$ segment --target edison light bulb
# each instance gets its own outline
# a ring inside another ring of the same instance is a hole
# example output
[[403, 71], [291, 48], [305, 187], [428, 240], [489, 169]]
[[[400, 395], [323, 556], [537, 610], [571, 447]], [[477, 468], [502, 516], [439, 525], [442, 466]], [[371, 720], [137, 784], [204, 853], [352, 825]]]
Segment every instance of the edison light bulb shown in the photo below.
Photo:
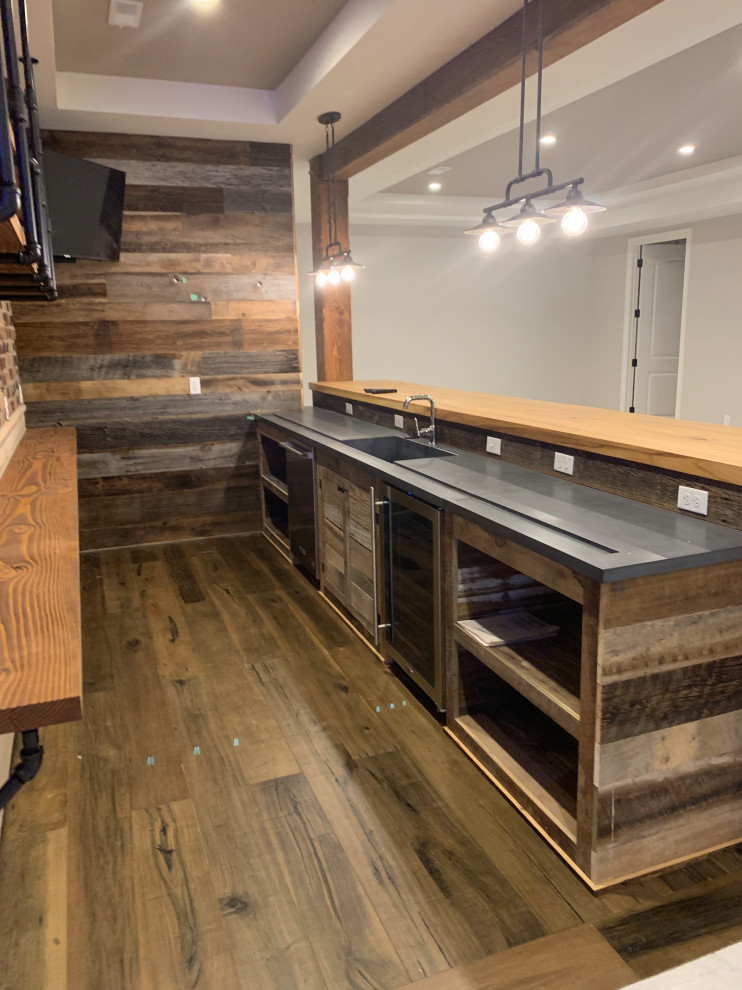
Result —
[[343, 281], [349, 283], [353, 281], [355, 277], [355, 271], [354, 267], [350, 265], [345, 265], [342, 269], [340, 274]]
[[495, 251], [500, 246], [500, 237], [496, 230], [486, 230], [480, 235], [479, 242], [479, 246], [482, 251], [490, 253]]
[[579, 207], [571, 207], [564, 215], [561, 222], [562, 229], [568, 236], [578, 236], [585, 232], [588, 225], [588, 218], [586, 213]]
[[327, 276], [325, 272], [319, 271], [316, 276], [316, 286], [319, 288], [324, 288], [327, 284], [328, 280]]
[[527, 246], [536, 243], [540, 236], [540, 227], [533, 219], [527, 219], [518, 226], [516, 237], [520, 243]]
[[340, 283], [341, 278], [340, 273], [336, 268], [332, 268], [329, 272], [327, 276], [328, 281], [331, 285], [336, 286]]

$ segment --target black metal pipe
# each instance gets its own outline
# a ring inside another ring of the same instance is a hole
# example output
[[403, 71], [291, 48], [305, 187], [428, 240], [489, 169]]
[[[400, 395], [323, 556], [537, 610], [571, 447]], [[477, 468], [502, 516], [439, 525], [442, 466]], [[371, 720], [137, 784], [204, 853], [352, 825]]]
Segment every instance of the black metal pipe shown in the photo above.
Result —
[[12, 150], [9, 110], [6, 89], [4, 85], [0, 85], [0, 221], [6, 221], [21, 210], [21, 194], [15, 178], [15, 162]]
[[32, 191], [31, 170], [26, 135], [26, 128], [28, 121], [24, 94], [20, 84], [16, 43], [11, 0], [0, 0], [0, 21], [2, 29], [8, 89], [9, 112], [15, 136], [17, 167], [19, 171], [24, 230], [26, 234], [26, 247], [21, 259], [27, 263], [38, 261], [42, 255]]
[[30, 50], [26, 0], [18, 0], [19, 22], [22, 53], [21, 61], [23, 65], [26, 86], [25, 96], [29, 125], [28, 130], [31, 155], [31, 168], [35, 211], [38, 219], [38, 232], [41, 249], [41, 257], [39, 261], [39, 274], [46, 289], [55, 290], [55, 279], [51, 230], [43, 167], [43, 150], [40, 129], [33, 66], [38, 63], [32, 56]]
[[42, 765], [44, 749], [39, 740], [38, 729], [31, 729], [22, 732], [23, 746], [20, 753], [20, 762], [13, 770], [8, 780], [0, 790], [0, 810], [2, 810], [21, 788], [35, 777]]
[[540, 149], [541, 127], [542, 87], [543, 61], [543, 0], [537, 0], [538, 4], [538, 42], [537, 97], [536, 124], [535, 161], [535, 170], [540, 171]]
[[[506, 192], [506, 198], [500, 202], [484, 208], [484, 214], [491, 214], [498, 210], [512, 206], [523, 201], [551, 195], [572, 186], [578, 187], [585, 182], [583, 176], [560, 184], [553, 184], [551, 173], [549, 169], [541, 169], [538, 173], [534, 172], [514, 179], [509, 183]], [[519, 197], [509, 197], [511, 187], [516, 183], [528, 180], [540, 174], [548, 174], [549, 180], [549, 185], [541, 189], [531, 192]]]
[[525, 108], [526, 72], [527, 50], [527, 18], [528, 0], [524, 0], [523, 6], [522, 25], [521, 79], [520, 108], [519, 143], [519, 148], [518, 171], [520, 177], [523, 173], [523, 148], [524, 142]]

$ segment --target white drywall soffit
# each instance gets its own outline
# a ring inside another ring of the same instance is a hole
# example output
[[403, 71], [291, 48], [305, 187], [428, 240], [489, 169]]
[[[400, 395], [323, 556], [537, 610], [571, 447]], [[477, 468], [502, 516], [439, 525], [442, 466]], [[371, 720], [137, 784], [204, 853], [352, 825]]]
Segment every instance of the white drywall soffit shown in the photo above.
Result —
[[[36, 75], [42, 125], [52, 127], [270, 141], [292, 143], [298, 156], [310, 157], [324, 149], [323, 136], [316, 124], [317, 114], [338, 106], [343, 114], [343, 133], [353, 129], [520, 8], [520, 0], [468, 0], [463, 10], [447, 0], [350, 0], [275, 90], [250, 90], [237, 87], [158, 81], [81, 73], [67, 64], [65, 73], [56, 71], [52, 0], [37, 0], [29, 9], [30, 29], [35, 53], [40, 57]], [[416, 44], [410, 48], [409, 38], [415, 36]]]
[[[663, 2], [545, 69], [543, 115], [547, 114], [705, 40], [742, 22], [742, 4], [737, 0], [717, 0], [700, 11], [697, 0], [665, 0]], [[519, 108], [519, 87], [514, 87], [354, 177], [350, 186], [351, 203], [361, 201], [408, 178], [517, 127]], [[529, 100], [526, 115], [528, 123], [535, 118], [535, 100]]]

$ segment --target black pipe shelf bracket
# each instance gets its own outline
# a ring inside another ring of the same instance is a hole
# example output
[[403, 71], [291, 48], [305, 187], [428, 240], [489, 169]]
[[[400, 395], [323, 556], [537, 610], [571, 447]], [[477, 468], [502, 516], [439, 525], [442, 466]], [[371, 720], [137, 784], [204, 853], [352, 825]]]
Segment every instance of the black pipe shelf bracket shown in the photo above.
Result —
[[[17, 272], [0, 274], [0, 299], [17, 300], [44, 298], [51, 301], [57, 298], [51, 230], [43, 171], [43, 157], [33, 67], [37, 62], [30, 53], [28, 30], [27, 0], [17, 0], [18, 16], [18, 32], [14, 23], [14, 0], [0, 0], [0, 69], [2, 73], [0, 88], [0, 223], [17, 216], [21, 222], [25, 236], [25, 245], [18, 253], [0, 253], [0, 264], [18, 266]], [[17, 53], [16, 36], [20, 39], [21, 55]], [[18, 66], [23, 65], [23, 80]]]
[[22, 747], [20, 753], [20, 761], [11, 773], [9, 779], [0, 789], [0, 812], [23, 786], [35, 777], [42, 765], [44, 750], [39, 740], [38, 729], [22, 731]]

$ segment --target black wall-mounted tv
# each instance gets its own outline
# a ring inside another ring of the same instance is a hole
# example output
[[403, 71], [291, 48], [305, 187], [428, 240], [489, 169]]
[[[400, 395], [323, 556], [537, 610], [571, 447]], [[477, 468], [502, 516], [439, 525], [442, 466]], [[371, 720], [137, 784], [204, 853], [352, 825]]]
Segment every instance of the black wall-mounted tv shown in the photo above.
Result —
[[52, 248], [54, 256], [64, 259], [87, 259], [114, 261], [119, 260], [124, 200], [125, 172], [52, 151], [44, 151], [43, 155], [46, 190], [52, 230]]

